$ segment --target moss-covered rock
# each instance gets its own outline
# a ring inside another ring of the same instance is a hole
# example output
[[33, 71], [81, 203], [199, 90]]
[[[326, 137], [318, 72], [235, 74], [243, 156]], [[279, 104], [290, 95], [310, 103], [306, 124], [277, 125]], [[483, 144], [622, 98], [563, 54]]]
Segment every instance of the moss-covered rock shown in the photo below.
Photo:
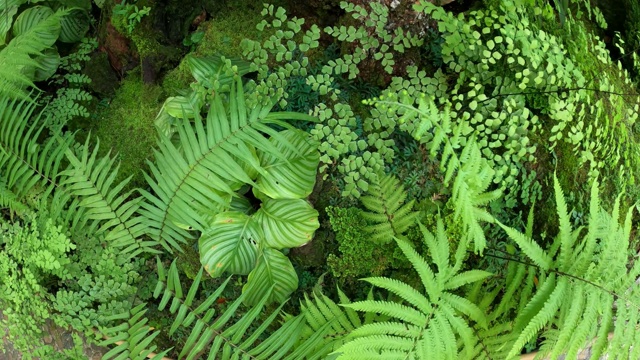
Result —
[[152, 148], [155, 144], [156, 132], [154, 125], [154, 120], [162, 105], [164, 98], [161, 87], [153, 85], [144, 85], [139, 78], [134, 77], [125, 80], [117, 91], [115, 96], [109, 105], [97, 114], [96, 118], [90, 126], [93, 135], [100, 139], [100, 146], [103, 154], [110, 150], [112, 154], [116, 154], [121, 163], [118, 179], [120, 181], [132, 175], [129, 187], [142, 187], [146, 185], [142, 171], [147, 168], [146, 160], [152, 156]]
[[110, 97], [114, 96], [118, 84], [118, 80], [117, 76], [109, 63], [108, 54], [103, 52], [97, 52], [91, 56], [91, 58], [83, 69], [83, 73], [91, 79], [89, 86], [92, 91], [104, 97]]

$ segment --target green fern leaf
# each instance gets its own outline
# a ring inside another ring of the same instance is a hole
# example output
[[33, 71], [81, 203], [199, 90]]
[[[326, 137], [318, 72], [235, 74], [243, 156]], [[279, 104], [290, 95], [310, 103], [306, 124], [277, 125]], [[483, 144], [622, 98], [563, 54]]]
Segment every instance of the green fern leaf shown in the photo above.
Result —
[[359, 199], [368, 211], [363, 211], [363, 217], [371, 224], [364, 229], [371, 235], [372, 241], [380, 243], [388, 243], [395, 237], [400, 236], [406, 232], [415, 222], [419, 213], [412, 210], [414, 202], [413, 200], [405, 204], [407, 193], [399, 183], [398, 179], [390, 175], [378, 176], [379, 181], [372, 183], [368, 190], [368, 194]]
[[[281, 153], [282, 146], [295, 152], [298, 148], [267, 125], [289, 118], [288, 114], [270, 114], [272, 105], [258, 105], [246, 109], [242, 83], [239, 78], [232, 88], [228, 104], [223, 103], [222, 95], [214, 96], [205, 122], [196, 114], [193, 127], [190, 121], [180, 120], [177, 127], [180, 147], [176, 147], [168, 137], [161, 136], [155, 156], [155, 163], [150, 163], [151, 175], [145, 175], [154, 193], [142, 191], [146, 200], [141, 207], [141, 212], [149, 229], [149, 235], [160, 242], [167, 250], [180, 249], [179, 245], [193, 236], [180, 227], [184, 224], [195, 230], [204, 231], [208, 226], [208, 219], [203, 214], [213, 207], [224, 209], [229, 206], [230, 198], [222, 194], [232, 195], [244, 184], [256, 185], [252, 174], [268, 175], [268, 171], [261, 166], [255, 152], [256, 150], [286, 163], [287, 157]], [[281, 144], [275, 144], [267, 139], [264, 134], [283, 140]]]

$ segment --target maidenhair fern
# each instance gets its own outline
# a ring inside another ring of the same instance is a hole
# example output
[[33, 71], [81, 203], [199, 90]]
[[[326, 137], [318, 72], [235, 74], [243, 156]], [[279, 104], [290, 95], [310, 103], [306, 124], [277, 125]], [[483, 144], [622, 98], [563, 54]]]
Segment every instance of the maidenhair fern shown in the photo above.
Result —
[[[453, 185], [451, 201], [454, 205], [456, 219], [460, 220], [463, 225], [466, 236], [474, 242], [476, 252], [482, 252], [486, 246], [486, 238], [480, 222], [493, 222], [493, 217], [483, 208], [489, 203], [499, 198], [502, 193], [501, 189], [489, 190], [495, 176], [495, 172], [482, 154], [474, 136], [462, 136], [471, 134], [474, 130], [463, 124], [454, 124], [452, 120], [452, 114], [447, 107], [443, 112], [439, 110], [433, 97], [422, 94], [416, 98], [408, 95], [389, 94], [385, 97], [367, 103], [374, 103], [380, 111], [387, 112], [396, 111], [402, 115], [399, 119], [399, 123], [407, 123], [413, 128], [412, 135], [419, 141], [426, 144], [432, 157], [436, 158], [440, 163], [441, 170], [444, 174], [444, 182], [447, 186], [453, 180]], [[414, 107], [414, 102], [418, 102], [418, 107]]]
[[415, 224], [419, 212], [413, 211], [414, 200], [404, 204], [407, 194], [403, 186], [399, 184], [398, 179], [390, 175], [379, 176], [379, 181], [378, 181], [369, 186], [367, 195], [360, 198], [360, 200], [367, 210], [362, 213], [364, 218], [371, 224], [364, 229], [370, 234], [372, 241], [382, 243], [387, 243], [393, 240], [393, 238], [403, 235], [408, 228]]

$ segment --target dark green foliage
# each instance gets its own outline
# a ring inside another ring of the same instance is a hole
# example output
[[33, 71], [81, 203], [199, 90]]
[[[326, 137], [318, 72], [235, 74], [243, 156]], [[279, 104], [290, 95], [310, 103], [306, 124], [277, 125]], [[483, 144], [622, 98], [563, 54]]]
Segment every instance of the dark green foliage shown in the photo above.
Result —
[[366, 230], [368, 225], [360, 209], [352, 208], [329, 207], [325, 210], [329, 216], [332, 230], [335, 234], [338, 245], [339, 254], [329, 254], [327, 261], [333, 275], [339, 278], [349, 282], [362, 276], [369, 275], [381, 276], [390, 268], [398, 268], [404, 265], [398, 252], [393, 243], [373, 244]]

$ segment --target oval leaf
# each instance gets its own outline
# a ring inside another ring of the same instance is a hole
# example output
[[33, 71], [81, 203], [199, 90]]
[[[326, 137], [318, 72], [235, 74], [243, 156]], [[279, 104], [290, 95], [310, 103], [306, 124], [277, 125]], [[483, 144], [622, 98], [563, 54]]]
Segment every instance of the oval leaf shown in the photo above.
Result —
[[81, 41], [89, 29], [90, 21], [88, 14], [83, 10], [79, 9], [75, 9], [71, 11], [61, 19], [61, 30], [59, 40], [66, 43], [73, 43]]
[[51, 48], [45, 50], [41, 55], [36, 57], [34, 60], [38, 62], [38, 66], [34, 74], [34, 81], [42, 81], [46, 80], [56, 73], [57, 70], [60, 63], [60, 56], [56, 48]]
[[302, 199], [285, 199], [275, 200], [269, 199], [263, 203], [260, 210], [255, 214], [254, 218], [261, 226], [265, 235], [264, 239], [266, 244], [273, 248], [279, 249], [297, 247], [309, 242], [313, 237], [314, 232], [319, 228], [318, 213], [308, 202]]
[[18, 10], [18, 5], [12, 6], [7, 6], [0, 11], [0, 45], [4, 45], [6, 42], [7, 35], [10, 29], [13, 22], [13, 19]]
[[275, 156], [258, 151], [265, 172], [259, 175], [257, 181], [257, 186], [261, 192], [274, 199], [297, 199], [307, 197], [312, 191], [315, 184], [317, 167], [319, 163], [318, 143], [311, 138], [306, 132], [299, 130], [286, 130], [279, 133], [277, 137], [273, 135], [270, 140], [274, 145], [288, 161], [281, 160]]
[[[38, 24], [53, 15], [54, 13], [52, 9], [45, 6], [34, 6], [23, 11], [17, 18], [13, 25], [13, 33], [15, 37], [25, 33]], [[48, 46], [52, 46], [58, 38], [59, 32], [59, 27], [57, 31], [47, 36], [44, 33]]]
[[257, 244], [263, 236], [262, 231], [256, 222], [246, 215], [238, 212], [225, 212], [215, 216], [210, 228], [202, 234], [199, 240], [200, 260], [206, 271], [213, 277], [219, 276], [226, 271], [233, 274], [246, 275], [255, 267], [257, 253]]
[[[243, 294], [245, 294], [245, 304], [250, 306], [258, 304], [268, 294], [268, 302], [276, 301], [280, 303], [284, 302], [298, 286], [298, 279], [297, 274], [290, 261], [286, 256], [279, 251], [271, 248], [265, 248], [258, 260], [256, 267], [249, 275], [246, 283], [243, 287]], [[269, 295], [269, 289], [274, 288]]]
[[163, 110], [168, 114], [173, 117], [181, 119], [184, 118], [191, 119], [195, 117], [197, 112], [198, 114], [203, 104], [200, 97], [194, 92], [187, 97], [184, 96], [168, 97], [163, 106]]
[[[217, 80], [220, 86], [228, 85], [229, 87], [234, 81], [234, 73], [227, 73], [225, 66], [221, 56], [215, 57], [201, 57], [187, 56], [187, 63], [192, 74], [196, 81], [208, 88], [212, 88], [213, 86], [212, 80]], [[232, 66], [235, 66], [237, 70], [237, 75], [243, 76], [251, 71], [251, 63], [238, 59], [230, 60]]]

